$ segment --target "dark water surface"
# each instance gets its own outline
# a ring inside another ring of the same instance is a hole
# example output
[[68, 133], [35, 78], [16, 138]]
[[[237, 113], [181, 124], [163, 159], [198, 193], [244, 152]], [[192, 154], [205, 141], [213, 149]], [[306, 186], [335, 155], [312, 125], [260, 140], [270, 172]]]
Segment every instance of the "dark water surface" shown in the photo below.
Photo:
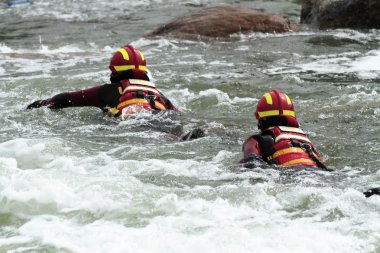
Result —
[[[380, 252], [380, 197], [364, 198], [362, 191], [380, 184], [379, 160], [380, 146], [380, 30], [320, 30], [306, 29], [285, 34], [265, 34], [235, 35], [236, 40], [229, 42], [209, 42], [162, 38], [144, 38], [145, 34], [172, 18], [207, 5], [223, 2], [210, 0], [168, 1], [158, 0], [134, 1], [35, 1], [32, 5], [9, 8], [3, 5], [0, 10], [0, 252], [281, 252]], [[72, 91], [108, 82], [110, 57], [117, 48], [130, 42], [144, 53], [155, 83], [182, 111], [181, 115], [165, 114], [145, 115], [123, 122], [104, 116], [95, 108], [73, 108], [57, 111], [42, 109], [26, 111], [25, 106], [36, 99], [45, 98], [64, 91]], [[256, 122], [253, 115], [258, 99], [272, 88], [279, 88], [293, 99], [301, 126], [308, 134], [334, 172], [280, 171], [270, 169], [240, 170], [238, 164], [244, 139], [256, 131]], [[283, 15], [293, 22], [298, 22], [301, 5], [296, 1], [242, 1], [238, 4]], [[189, 142], [180, 142], [174, 137], [196, 127], [206, 129], [207, 137]]]

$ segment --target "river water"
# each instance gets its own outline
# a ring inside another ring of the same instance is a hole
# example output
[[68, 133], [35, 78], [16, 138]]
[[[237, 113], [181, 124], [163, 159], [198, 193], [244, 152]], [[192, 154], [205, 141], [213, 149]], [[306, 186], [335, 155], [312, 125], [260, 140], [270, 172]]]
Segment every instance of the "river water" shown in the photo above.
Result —
[[[165, 38], [144, 38], [145, 34], [170, 19], [209, 4], [222, 2], [217, 0], [181, 0], [101, 1], [35, 0], [33, 4], [11, 8], [1, 5], [0, 13], [0, 252], [176, 252], [380, 252], [380, 196], [365, 198], [361, 192], [380, 185], [379, 155], [380, 151], [380, 30], [324, 30], [306, 29], [285, 34], [263, 34], [235, 35], [233, 41], [195, 41]], [[44, 108], [28, 111], [24, 110], [28, 103], [66, 91], [72, 91], [109, 82], [108, 62], [113, 52], [122, 45], [132, 43], [144, 53], [155, 82], [181, 111], [180, 115], [168, 114], [144, 115], [122, 122], [103, 115], [98, 108], [71, 108], [55, 111]], [[238, 164], [244, 139], [257, 131], [253, 115], [257, 102], [263, 94], [274, 88], [279, 88], [293, 99], [301, 126], [306, 131], [333, 172], [287, 171], [264, 169], [242, 170]], [[285, 16], [293, 22], [299, 22], [300, 4], [296, 1], [274, 0], [241, 1], [244, 6], [262, 9]], [[182, 143], [176, 137], [196, 127], [205, 129], [207, 137]]]

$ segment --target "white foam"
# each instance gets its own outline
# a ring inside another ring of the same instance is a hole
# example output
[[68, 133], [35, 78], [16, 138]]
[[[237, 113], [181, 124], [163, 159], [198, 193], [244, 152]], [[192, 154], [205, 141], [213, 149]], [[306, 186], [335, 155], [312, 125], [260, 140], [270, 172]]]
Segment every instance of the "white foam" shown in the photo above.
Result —
[[327, 33], [330, 34], [337, 38], [341, 38], [353, 40], [359, 43], [364, 44], [374, 40], [380, 40], [378, 35], [378, 31], [374, 30], [367, 32], [366, 33], [355, 30], [345, 29], [337, 29]]
[[229, 96], [228, 93], [226, 93], [220, 90], [213, 88], [214, 89], [210, 89], [202, 91], [199, 92], [199, 96], [196, 97], [207, 97], [214, 96], [217, 98], [218, 104], [219, 105], [226, 104], [231, 105], [235, 105], [241, 103], [255, 102], [258, 100], [257, 99], [249, 97], [239, 98], [241, 97], [234, 97], [232, 100]]
[[6, 43], [0, 43], [0, 53], [3, 54], [8, 54], [14, 52], [11, 48], [6, 45], [4, 44]]
[[23, 173], [19, 173], [16, 178], [16, 176], [11, 178], [9, 183], [7, 187], [2, 190], [0, 196], [1, 200], [6, 199], [6, 204], [3, 205], [3, 210], [7, 210], [11, 211], [15, 208], [12, 203], [19, 202], [27, 204], [30, 202], [30, 208], [34, 207], [28, 211], [32, 212], [38, 208], [38, 204], [48, 204], [50, 203], [58, 206], [58, 208], [68, 203], [74, 196], [74, 195], [70, 188], [63, 184], [58, 180], [41, 178], [32, 172], [27, 172]]
[[[86, 50], [82, 49], [77, 46], [73, 45], [69, 45], [58, 47], [60, 48], [53, 49], [49, 49], [49, 47], [45, 45], [41, 45], [40, 49], [36, 52], [43, 54], [49, 55], [54, 54], [59, 54], [64, 53], [62, 54], [69, 53], [85, 53], [88, 51]], [[28, 49], [26, 52], [30, 52]], [[21, 52], [23, 51], [22, 49]]]
[[199, 96], [203, 97], [204, 96], [208, 97], [209, 96], [215, 96], [217, 99], [219, 104], [220, 103], [227, 103], [231, 101], [228, 94], [220, 90], [213, 88], [214, 89], [203, 90], [205, 91], [200, 91]]
[[[31, 242], [32, 242], [33, 239], [29, 237], [21, 236], [11, 236], [13, 237], [1, 238], [0, 239], [0, 246], [3, 246], [15, 244], [25, 244]], [[16, 250], [15, 252], [17, 252]]]
[[245, 45], [241, 46], [240, 46], [235, 49], [237, 51], [249, 51], [250, 49], [250, 47]]
[[[153, 53], [152, 52], [164, 49], [165, 48], [176, 49], [180, 48], [176, 45], [179, 41], [172, 39], [173, 40], [163, 38], [153, 39], [141, 38], [137, 40], [130, 43], [137, 48], [139, 48], [139, 50], [143, 50], [144, 55], [150, 55]], [[147, 48], [147, 50], [144, 50], [143, 49]]]
[[187, 104], [195, 99], [196, 99], [196, 95], [194, 92], [190, 92], [188, 88], [183, 88], [181, 89], [174, 89], [168, 90], [168, 91], [164, 93], [174, 101], [171, 101], [177, 105], [181, 105], [181, 109], [186, 110], [186, 104]]
[[225, 66], [232, 67], [236, 65], [232, 62], [228, 62], [219, 60], [215, 61], [212, 61], [208, 63], [209, 65], [216, 66]]
[[[91, 47], [84, 49], [83, 46], [71, 45], [67, 45], [55, 48], [50, 48], [42, 44], [38, 49], [26, 49], [22, 48], [18, 49], [9, 47], [4, 45], [0, 47], [3, 52], [0, 52], [4, 56], [0, 61], [0, 74], [11, 74], [16, 73], [23, 74], [28, 73], [28, 75], [20, 75], [22, 76], [12, 78], [11, 80], [24, 79], [33, 79], [51, 77], [51, 73], [55, 70], [60, 69], [66, 69], [74, 67], [82, 63], [87, 60], [93, 63], [102, 62], [106, 59], [108, 60], [111, 54], [105, 49], [99, 49], [96, 47]], [[9, 68], [10, 61], [12, 64], [12, 68]], [[95, 76], [100, 73], [94, 73]]]
[[352, 52], [342, 53], [338, 55], [334, 54], [328, 55], [311, 55], [310, 57], [313, 61], [307, 63], [295, 65], [292, 67], [277, 67], [265, 70], [264, 73], [273, 74], [293, 74], [305, 72], [313, 72], [323, 74], [353, 74], [357, 75], [360, 79], [367, 79], [378, 78], [380, 75], [380, 50], [374, 50], [370, 51], [364, 55], [358, 52]]
[[198, 76], [208, 79], [220, 79], [221, 77], [226, 78], [230, 78], [231, 80], [239, 78], [243, 78], [245, 74], [239, 73], [227, 72], [229, 73], [212, 73], [202, 74]]
[[19, 168], [30, 169], [41, 168], [41, 166], [52, 159], [51, 155], [45, 153], [46, 147], [46, 143], [41, 143], [37, 141], [30, 141], [26, 139], [14, 139], [6, 142], [0, 143], [0, 153], [2, 157], [6, 157], [13, 158], [17, 161], [17, 165]]
[[74, 45], [69, 45], [61, 46], [57, 48], [51, 49], [47, 46], [43, 44], [41, 44], [39, 48], [35, 49], [25, 48], [12, 48], [3, 43], [1, 44], [0, 45], [0, 53], [6, 54], [15, 53], [13, 54], [18, 54], [21, 59], [23, 54], [39, 54], [48, 55], [48, 56], [52, 54], [73, 53], [84, 53], [88, 52], [88, 49], [83, 49], [78, 46]]
[[364, 72], [378, 72], [376, 73], [371, 73], [375, 76], [379, 75], [378, 71], [380, 71], [380, 50], [375, 50], [367, 53], [367, 55], [363, 57], [357, 59], [350, 64], [351, 65], [350, 70], [359, 73], [359, 75]]
[[[100, 213], [109, 212], [113, 210], [122, 210], [124, 205], [128, 204], [133, 197], [129, 192], [139, 188], [140, 182], [128, 176], [123, 177], [126, 183], [121, 186], [126, 192], [121, 192], [115, 195], [114, 191], [121, 182], [117, 177], [108, 179], [89, 175], [88, 171], [81, 176], [74, 168], [69, 171], [60, 165], [68, 166], [71, 162], [63, 161], [51, 163], [43, 170], [16, 170], [8, 165], [15, 166], [15, 161], [5, 161], [1, 158], [0, 163], [0, 167], [7, 166], [3, 173], [0, 174], [0, 193], [1, 211], [6, 212], [13, 213], [18, 216], [25, 217], [36, 213], [57, 212], [65, 213], [80, 210], [95, 213]], [[93, 159], [88, 161], [85, 160], [82, 162], [93, 170], [95, 168], [102, 171], [101, 175], [108, 175], [114, 166], [119, 166], [118, 164], [114, 165], [109, 164], [104, 167], [97, 166]], [[82, 163], [70, 165], [80, 170]], [[116, 174], [120, 177], [120, 171]]]
[[[182, 197], [172, 193], [163, 196], [155, 201], [154, 209], [167, 214], [154, 216], [147, 225], [142, 227], [133, 227], [112, 221], [99, 219], [94, 222], [82, 224], [76, 221], [45, 215], [32, 219], [19, 228], [20, 235], [23, 240], [38, 239], [44, 244], [76, 252], [178, 252], [178, 248], [182, 252], [276, 252], [351, 252], [365, 252], [374, 248], [370, 245], [366, 245], [365, 241], [358, 238], [343, 229], [335, 228], [329, 223], [314, 221], [307, 218], [289, 219], [287, 212], [281, 210], [281, 206], [275, 201], [270, 201], [258, 187], [257, 191], [251, 192], [257, 194], [253, 198], [259, 200], [258, 196], [263, 195], [263, 199], [255, 205], [249, 205], [245, 203], [235, 204], [221, 198], [210, 200]], [[347, 226], [343, 221], [341, 225]]]
[[153, 172], [161, 172], [172, 175], [177, 176], [184, 176], [193, 177], [201, 179], [206, 179], [217, 178], [221, 171], [217, 164], [209, 164], [200, 162], [193, 160], [186, 160], [170, 159], [165, 161], [156, 159], [151, 159], [143, 162], [133, 161], [129, 161], [130, 165], [130, 168], [135, 168], [133, 175], [138, 175], [142, 173]]
[[270, 38], [295, 37], [309, 37], [317, 35], [318, 36], [332, 36], [339, 39], [348, 39], [356, 42], [362, 44], [366, 44], [373, 41], [379, 41], [379, 31], [375, 29], [371, 30], [368, 32], [361, 32], [356, 30], [344, 29], [332, 29], [334, 30], [318, 31], [318, 33], [311, 31], [296, 31], [284, 33], [262, 33], [256, 32], [245, 34], [239, 33], [231, 35], [231, 37], [239, 38], [242, 41], [263, 39]]
[[[279, 171], [269, 170], [236, 174], [228, 171], [222, 163], [235, 157], [237, 153], [222, 150], [214, 155], [212, 159], [175, 159], [119, 160], [103, 152], [87, 157], [58, 156], [42, 164], [38, 170], [19, 170], [16, 149], [24, 149], [27, 153], [37, 149], [35, 155], [45, 157], [50, 143], [45, 142], [43, 148], [36, 146], [34, 141], [21, 139], [0, 144], [1, 151], [10, 150], [0, 161], [0, 195], [1, 211], [27, 220], [20, 228], [12, 228], [14, 235], [0, 240], [0, 245], [24, 244], [26, 248], [37, 241], [42, 245], [75, 252], [191, 252], [349, 252], [353, 249], [357, 252], [371, 251], [377, 237], [369, 232], [380, 230], [380, 224], [371, 224], [379, 219], [378, 209], [380, 201], [373, 200], [369, 207], [361, 193], [353, 189], [342, 190], [320, 186], [321, 182], [311, 177], [299, 184], [249, 183], [248, 178], [276, 177]], [[193, 181], [192, 186], [174, 187], [162, 184], [155, 185], [155, 179], [144, 183], [137, 179], [144, 176], [157, 177], [176, 176], [180, 185], [183, 177]], [[342, 218], [333, 216], [335, 209], [343, 214]], [[356, 231], [367, 231], [364, 236], [357, 235]], [[214, 183], [203, 185], [203, 180], [209, 180]], [[190, 145], [183, 142], [174, 145]], [[231, 179], [242, 179], [241, 183]]]
[[234, 38], [238, 38], [242, 41], [253, 40], [271, 38], [277, 38], [295, 36], [310, 36], [315, 34], [314, 32], [304, 31], [300, 32], [296, 32], [276, 33], [268, 33], [254, 32], [245, 34], [241, 33], [238, 33], [230, 35], [230, 37]]
[[8, 158], [0, 157], [0, 168], [2, 172], [7, 173], [6, 171], [18, 170], [17, 164], [17, 160], [14, 158]]

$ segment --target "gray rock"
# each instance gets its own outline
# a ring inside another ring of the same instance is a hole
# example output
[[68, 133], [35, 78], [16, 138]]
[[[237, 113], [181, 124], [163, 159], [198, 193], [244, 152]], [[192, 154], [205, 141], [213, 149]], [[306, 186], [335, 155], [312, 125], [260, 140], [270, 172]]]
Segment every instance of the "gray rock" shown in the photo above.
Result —
[[320, 28], [380, 28], [380, 0], [304, 0], [301, 12], [301, 23], [308, 24]]
[[185, 38], [197, 38], [202, 37], [214, 39], [228, 39], [232, 34], [241, 33], [259, 32], [268, 33], [281, 33], [288, 32], [296, 27], [296, 25], [291, 25], [285, 18], [264, 12], [242, 7], [227, 5], [223, 5], [219, 6], [207, 7], [185, 16], [176, 18], [170, 22], [159, 27], [147, 35], [150, 36], [156, 36], [161, 35]]

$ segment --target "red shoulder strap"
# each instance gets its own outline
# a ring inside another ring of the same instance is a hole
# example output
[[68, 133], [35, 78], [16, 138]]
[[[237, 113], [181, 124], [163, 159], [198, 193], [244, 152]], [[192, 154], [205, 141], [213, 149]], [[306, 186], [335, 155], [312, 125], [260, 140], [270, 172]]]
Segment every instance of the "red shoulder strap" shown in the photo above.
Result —
[[124, 80], [120, 82], [122, 85], [123, 90], [130, 85], [130, 84], [129, 80]]

